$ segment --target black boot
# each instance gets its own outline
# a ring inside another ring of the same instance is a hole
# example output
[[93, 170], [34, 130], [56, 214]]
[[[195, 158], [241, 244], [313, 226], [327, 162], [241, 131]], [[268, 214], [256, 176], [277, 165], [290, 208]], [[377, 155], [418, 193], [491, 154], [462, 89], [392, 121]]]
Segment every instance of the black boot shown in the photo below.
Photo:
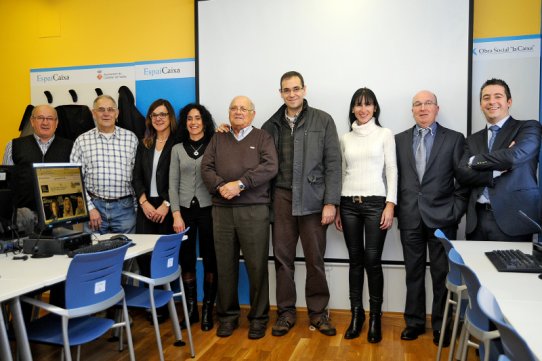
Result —
[[[184, 315], [189, 319], [191, 325], [199, 321], [199, 315], [197, 301], [197, 284], [195, 279], [190, 280], [183, 280], [184, 289], [187, 305], [188, 315]], [[181, 328], [186, 330], [186, 323], [184, 318], [181, 324]]]
[[351, 322], [345, 334], [344, 339], [351, 339], [359, 337], [363, 324], [365, 320], [365, 312], [362, 307], [356, 306], [351, 309], [352, 315]]
[[216, 282], [212, 280], [208, 281], [206, 280], [204, 283], [204, 296], [202, 308], [201, 329], [204, 331], [208, 331], [212, 329], [214, 325], [213, 316], [213, 310], [216, 297], [217, 287]]
[[368, 334], [367, 338], [369, 343], [376, 343], [380, 342], [382, 338], [381, 331], [381, 312], [370, 312], [369, 327]]

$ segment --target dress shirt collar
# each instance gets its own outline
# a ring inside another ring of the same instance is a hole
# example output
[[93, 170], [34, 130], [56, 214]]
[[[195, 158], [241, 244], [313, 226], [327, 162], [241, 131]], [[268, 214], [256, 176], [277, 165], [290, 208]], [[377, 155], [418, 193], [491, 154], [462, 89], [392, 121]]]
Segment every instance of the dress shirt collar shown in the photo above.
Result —
[[44, 142], [35, 134], [33, 134], [33, 135], [35, 139], [38, 144], [38, 145], [47, 147], [51, 144], [55, 137], [54, 133], [53, 135], [48, 141]]
[[504, 118], [500, 121], [494, 124], [488, 123], [487, 124], [487, 129], [489, 132], [489, 128], [493, 125], [495, 125], [499, 127], [499, 129], [501, 129], [509, 118], [510, 118], [510, 115]]
[[241, 141], [243, 139], [252, 131], [253, 127], [253, 126], [250, 125], [240, 130], [237, 136], [235, 134], [233, 131], [233, 129], [231, 130], [230, 131], [237, 141]]
[[[435, 135], [436, 134], [437, 126], [437, 122], [433, 122], [427, 129], [429, 129], [431, 135]], [[425, 128], [420, 127], [417, 123], [414, 129], [414, 135], [416, 136], [420, 136], [419, 131]]]

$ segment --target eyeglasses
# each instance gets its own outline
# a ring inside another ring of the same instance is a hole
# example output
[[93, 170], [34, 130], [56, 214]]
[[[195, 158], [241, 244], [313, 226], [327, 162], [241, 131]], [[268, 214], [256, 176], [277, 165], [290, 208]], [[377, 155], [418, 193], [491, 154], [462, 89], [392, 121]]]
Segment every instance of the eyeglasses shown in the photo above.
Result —
[[106, 107], [108, 108], [102, 107], [101, 107], [93, 109], [95, 110], [99, 113], [106, 113], [104, 112], [112, 113], [117, 111], [117, 108], [115, 107]]
[[305, 88], [302, 87], [295, 87], [291, 89], [290, 88], [286, 88], [280, 89], [280, 91], [281, 93], [286, 95], [290, 93], [298, 94], [299, 93]]
[[430, 101], [421, 102], [419, 101], [413, 103], [413, 107], [415, 108], [419, 108], [423, 106], [426, 107], [433, 106], [431, 105], [436, 105], [436, 102], [428, 100]]
[[40, 122], [42, 122], [46, 120], [49, 122], [57, 121], [55, 120], [57, 119], [56, 117], [48, 116], [49, 117], [41, 116], [34, 116], [33, 118], [39, 121]]
[[170, 113], [162, 112], [160, 113], [152, 113], [151, 116], [152, 119], [163, 118], [167, 117], [169, 114]]
[[236, 106], [233, 106], [229, 107], [229, 109], [230, 112], [235, 112], [240, 111], [242, 113], [246, 113], [250, 111], [252, 111], [255, 109], [249, 109], [243, 106], [240, 107]]

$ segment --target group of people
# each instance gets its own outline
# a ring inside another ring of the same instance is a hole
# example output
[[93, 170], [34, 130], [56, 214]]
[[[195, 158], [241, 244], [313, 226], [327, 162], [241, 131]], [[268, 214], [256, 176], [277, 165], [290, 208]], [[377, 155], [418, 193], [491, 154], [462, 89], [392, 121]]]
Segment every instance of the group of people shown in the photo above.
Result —
[[[268, 256], [270, 229], [276, 276], [277, 318], [271, 329], [274, 336], [285, 336], [296, 323], [296, 287], [294, 279], [297, 242], [301, 241], [306, 269], [305, 295], [310, 325], [326, 336], [337, 334], [328, 313], [329, 292], [324, 263], [327, 227], [332, 223], [343, 233], [349, 256], [349, 291], [352, 319], [344, 335], [346, 339], [359, 338], [366, 318], [362, 297], [365, 271], [368, 279], [369, 301], [368, 341], [375, 344], [382, 339], [381, 323], [384, 283], [382, 255], [386, 234], [397, 216], [405, 265], [407, 290], [404, 316], [406, 324], [400, 339], [413, 341], [425, 332], [425, 262], [429, 255], [433, 294], [431, 321], [434, 342], [438, 345], [446, 297], [445, 279], [448, 271], [446, 252], [433, 232], [440, 228], [449, 239], [456, 239], [459, 221], [467, 214], [466, 239], [501, 241], [528, 241], [536, 229], [518, 213], [520, 209], [536, 221], [540, 218], [540, 195], [536, 178], [542, 129], [538, 121], [518, 121], [508, 114], [513, 101], [508, 85], [500, 79], [488, 79], [480, 89], [480, 106], [488, 127], [467, 137], [437, 123], [439, 106], [436, 95], [424, 89], [414, 95], [411, 106], [414, 126], [396, 135], [380, 124], [381, 107], [373, 90], [362, 87], [353, 94], [349, 107], [350, 131], [339, 138], [332, 116], [308, 105], [303, 75], [292, 70], [281, 77], [279, 93], [284, 103], [259, 129], [252, 126], [257, 110], [249, 97], [235, 96], [229, 106], [229, 125], [221, 124], [216, 133], [213, 118], [204, 105], [190, 104], [181, 109], [178, 123], [171, 104], [162, 98], [152, 103], [147, 113], [145, 138], [138, 142], [134, 134], [114, 124], [119, 114], [114, 98], [102, 94], [92, 104], [96, 128], [81, 135], [72, 143], [54, 136], [57, 120], [55, 109], [47, 105], [35, 107], [31, 117], [34, 135], [13, 140], [6, 149], [6, 159], [21, 167], [23, 176], [28, 163], [43, 161], [82, 163], [90, 216], [87, 230], [100, 232], [165, 234], [189, 229], [188, 240], [182, 243], [180, 261], [191, 323], [199, 321], [196, 279], [196, 238], [204, 267], [204, 291], [201, 326], [205, 332], [213, 328], [213, 308], [215, 301], [219, 325], [216, 332], [219, 337], [229, 337], [239, 325], [240, 309], [237, 291], [240, 251], [248, 271], [250, 291], [249, 339], [265, 337], [269, 318]], [[140, 258], [140, 271], [149, 273], [149, 259]], [[28, 206], [31, 202], [24, 196], [18, 206]]]
[[77, 207], [74, 211], [71, 198], [67, 196], [63, 197], [65, 198], [61, 198], [62, 204], [62, 212], [60, 209], [60, 203], [58, 199], [53, 199], [49, 204], [49, 214], [46, 218], [54, 220], [61, 218], [71, 217], [79, 215], [84, 215], [86, 211], [85, 210], [83, 198], [81, 196], [77, 196]]

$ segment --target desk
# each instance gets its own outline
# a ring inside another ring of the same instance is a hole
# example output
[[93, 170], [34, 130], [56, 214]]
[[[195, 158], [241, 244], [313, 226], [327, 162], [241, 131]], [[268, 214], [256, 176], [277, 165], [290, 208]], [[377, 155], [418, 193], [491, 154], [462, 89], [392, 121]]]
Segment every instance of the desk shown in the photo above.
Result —
[[482, 284], [494, 294], [504, 315], [509, 323], [521, 334], [537, 358], [542, 361], [542, 342], [540, 342], [540, 331], [542, 323], [542, 280], [538, 279], [538, 274], [520, 273], [508, 273], [498, 272], [484, 253], [493, 250], [518, 249], [528, 254], [532, 254], [532, 243], [465, 241], [452, 241], [453, 245], [460, 254], [467, 265], [473, 269]]
[[[30, 258], [25, 261], [11, 259], [14, 256], [0, 257], [0, 303], [9, 302], [13, 315], [15, 335], [19, 352], [23, 361], [32, 360], [32, 357], [20, 306], [19, 296], [61, 282], [65, 280], [71, 259], [65, 255], [58, 255], [48, 258], [34, 259]], [[128, 248], [125, 259], [130, 259], [152, 251], [159, 235], [134, 235], [128, 235], [137, 245]], [[9, 344], [3, 322], [0, 332], [0, 355], [2, 360], [8, 361], [12, 360]], [[104, 239], [108, 238], [112, 235], [102, 235], [97, 238]], [[0, 322], [4, 317], [0, 315]]]

